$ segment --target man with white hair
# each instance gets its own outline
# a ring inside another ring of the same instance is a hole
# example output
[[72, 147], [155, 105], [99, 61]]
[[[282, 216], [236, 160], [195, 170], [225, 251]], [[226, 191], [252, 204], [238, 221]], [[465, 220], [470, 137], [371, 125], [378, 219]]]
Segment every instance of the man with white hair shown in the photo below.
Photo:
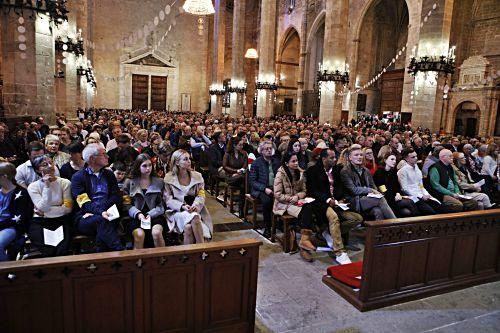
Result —
[[478, 205], [476, 201], [468, 199], [460, 194], [460, 190], [457, 177], [452, 167], [453, 161], [452, 151], [443, 148], [439, 153], [439, 161], [432, 165], [429, 169], [429, 193], [442, 202], [441, 208], [443, 212], [456, 212], [474, 210], [478, 209]]
[[112, 171], [105, 168], [108, 164], [108, 156], [104, 148], [98, 144], [90, 144], [85, 147], [82, 153], [83, 158], [88, 165], [79, 171], [72, 177], [71, 186], [72, 195], [77, 203], [77, 211], [75, 215], [75, 229], [79, 232], [86, 235], [96, 236], [96, 247], [98, 252], [109, 250], [124, 250], [117, 232], [117, 225], [116, 220], [112, 221], [108, 209], [113, 206], [121, 203], [121, 197], [117, 181]]

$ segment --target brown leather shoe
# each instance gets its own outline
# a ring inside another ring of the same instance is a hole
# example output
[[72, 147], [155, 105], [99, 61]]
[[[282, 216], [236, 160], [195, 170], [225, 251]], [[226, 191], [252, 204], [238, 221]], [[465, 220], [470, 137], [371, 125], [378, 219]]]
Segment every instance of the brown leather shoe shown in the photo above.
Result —
[[312, 262], [315, 260], [312, 257], [311, 253], [309, 251], [302, 248], [299, 248], [300, 256], [307, 262]]

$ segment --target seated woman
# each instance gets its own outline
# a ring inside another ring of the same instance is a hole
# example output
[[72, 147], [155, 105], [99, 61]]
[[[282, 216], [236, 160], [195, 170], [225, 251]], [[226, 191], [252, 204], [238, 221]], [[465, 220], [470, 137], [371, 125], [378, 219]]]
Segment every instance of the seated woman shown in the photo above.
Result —
[[72, 142], [66, 147], [70, 154], [70, 160], [61, 167], [60, 173], [61, 177], [66, 179], [71, 180], [71, 178], [77, 171], [81, 169], [85, 166], [85, 162], [82, 157], [82, 152], [84, 148], [83, 144], [79, 142]]
[[492, 206], [490, 199], [487, 194], [483, 193], [481, 186], [476, 185], [476, 182], [474, 182], [470, 173], [466, 166], [466, 158], [463, 152], [453, 152], [453, 163], [452, 167], [457, 177], [458, 185], [462, 193], [470, 197], [478, 203], [478, 209], [482, 210], [486, 208], [491, 208]]
[[45, 146], [47, 154], [51, 157], [54, 162], [55, 166], [60, 170], [62, 166], [70, 160], [70, 155], [59, 150], [60, 142], [59, 136], [54, 135], [50, 134], [45, 137]]
[[212, 239], [213, 229], [210, 215], [205, 205], [205, 198], [204, 181], [201, 174], [191, 169], [191, 162], [189, 153], [185, 150], [179, 149], [172, 154], [171, 161], [170, 170], [165, 177], [164, 201], [167, 207], [166, 213], [167, 221], [170, 232], [178, 232], [184, 234], [184, 244], [203, 243], [207, 239]]
[[380, 167], [376, 170], [374, 176], [373, 176], [375, 184], [380, 192], [383, 194], [390, 207], [398, 217], [402, 217], [417, 216], [421, 215], [416, 204], [410, 198], [403, 198], [401, 194], [402, 192], [398, 179], [396, 169], [396, 165], [397, 159], [395, 155], [391, 153], [387, 153], [382, 159], [380, 163]]
[[129, 228], [134, 240], [134, 249], [144, 248], [145, 242], [147, 247], [151, 247], [153, 242], [155, 247], [160, 247], [165, 246], [165, 241], [163, 237], [163, 232], [166, 222], [164, 215], [165, 209], [162, 201], [164, 184], [161, 178], [154, 176], [153, 171], [153, 167], [150, 156], [146, 154], [139, 154], [131, 168], [130, 173], [130, 179], [126, 180], [122, 190], [126, 196], [124, 202], [131, 205], [128, 210], [131, 220], [129, 224]]
[[363, 147], [363, 164], [369, 171], [372, 176], [374, 175], [378, 168], [378, 166], [375, 160], [374, 155], [372, 148], [365, 147], [364, 149]]
[[306, 204], [303, 200], [306, 196], [306, 185], [304, 180], [303, 173], [299, 168], [299, 162], [296, 152], [286, 152], [282, 157], [281, 167], [278, 170], [275, 177], [273, 190], [274, 192], [274, 198], [273, 213], [277, 215], [283, 215], [286, 213], [298, 219], [298, 223], [301, 228], [301, 238], [298, 245], [302, 258], [307, 261], [312, 261], [310, 251], [315, 251], [316, 247], [312, 243], [310, 238], [312, 235], [311, 226], [312, 228], [312, 205]]
[[5, 261], [9, 259], [6, 253], [6, 248], [14, 242], [25, 230], [26, 225], [33, 215], [33, 205], [27, 191], [23, 188], [17, 185], [15, 181], [16, 172], [16, 168], [12, 163], [6, 162], [0, 162], [0, 261]]
[[357, 144], [353, 144], [347, 149], [346, 154], [347, 162], [340, 173], [342, 182], [346, 193], [346, 198], [350, 203], [352, 209], [363, 215], [367, 215], [378, 220], [397, 218], [383, 196], [377, 189], [372, 177], [367, 169], [363, 165], [362, 147]]
[[245, 140], [237, 136], [236, 137], [232, 137], [223, 158], [223, 168], [225, 172], [226, 180], [228, 184], [239, 189], [239, 216], [243, 217], [243, 205], [245, 193], [245, 172], [247, 171], [248, 163], [248, 156], [247, 152], [243, 150]]
[[[33, 168], [41, 177], [40, 179], [28, 186], [28, 192], [34, 205], [34, 214], [28, 229], [28, 235], [33, 244], [39, 249], [43, 257], [57, 256], [66, 255], [71, 241], [71, 213], [73, 206], [73, 202], [71, 194], [71, 182], [67, 179], [55, 176], [55, 166], [49, 155], [43, 155], [35, 158], [32, 162]], [[48, 244], [46, 237], [48, 232], [58, 230], [62, 227], [63, 238], [57, 245], [53, 244]]]

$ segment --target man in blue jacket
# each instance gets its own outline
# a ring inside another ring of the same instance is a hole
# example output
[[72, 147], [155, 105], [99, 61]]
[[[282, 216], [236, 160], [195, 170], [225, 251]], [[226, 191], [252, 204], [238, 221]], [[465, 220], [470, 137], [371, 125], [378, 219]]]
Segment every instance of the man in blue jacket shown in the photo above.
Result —
[[264, 231], [264, 237], [269, 238], [271, 235], [271, 215], [274, 195], [273, 190], [274, 178], [278, 169], [280, 166], [280, 160], [274, 157], [274, 144], [270, 141], [262, 141], [258, 147], [258, 152], [261, 156], [256, 159], [252, 164], [249, 176], [249, 181], [250, 193], [254, 198], [258, 198], [261, 202], [263, 207], [263, 215], [265, 228]]
[[117, 206], [121, 204], [121, 198], [117, 182], [113, 172], [105, 168], [108, 164], [108, 157], [104, 148], [99, 144], [88, 144], [81, 154], [87, 165], [72, 177], [71, 184], [72, 195], [77, 203], [77, 211], [75, 216], [76, 228], [81, 234], [96, 236], [96, 246], [98, 252], [109, 250], [123, 250], [124, 246], [121, 244], [119, 236], [117, 232], [117, 225], [116, 221], [110, 221], [110, 216], [107, 210], [111, 207], [116, 204]]

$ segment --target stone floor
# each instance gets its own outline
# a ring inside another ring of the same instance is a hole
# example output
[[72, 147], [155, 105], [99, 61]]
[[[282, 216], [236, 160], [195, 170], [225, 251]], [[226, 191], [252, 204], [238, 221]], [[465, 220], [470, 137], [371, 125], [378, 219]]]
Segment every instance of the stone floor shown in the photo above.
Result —
[[[264, 242], [260, 249], [256, 314], [256, 332], [305, 332], [309, 333], [322, 332], [354, 333], [369, 332], [435, 332], [439, 333], [458, 332], [500, 332], [500, 282], [486, 284], [458, 291], [362, 313], [322, 283], [321, 279], [327, 267], [334, 264], [333, 260], [327, 252], [318, 252], [314, 254], [315, 262], [308, 263], [301, 259], [299, 254], [284, 254], [279, 246], [270, 242], [252, 229], [250, 224], [244, 222], [231, 213], [213, 198], [209, 197], [207, 204], [216, 228], [214, 240], [253, 238]], [[352, 261], [362, 260], [364, 252], [348, 252]], [[363, 249], [363, 243], [354, 236], [349, 242]]]
[[[242, 230], [216, 233], [215, 240], [253, 238], [263, 241], [263, 245], [260, 249], [256, 319], [256, 332], [340, 332], [344, 333], [373, 332], [500, 332], [500, 282], [482, 285], [442, 295], [362, 313], [322, 283], [321, 279], [327, 267], [334, 263], [327, 253], [316, 253], [314, 263], [305, 263], [298, 254], [290, 255], [282, 253], [279, 246], [271, 243], [252, 230]], [[362, 252], [349, 253], [352, 260], [362, 260]]]

